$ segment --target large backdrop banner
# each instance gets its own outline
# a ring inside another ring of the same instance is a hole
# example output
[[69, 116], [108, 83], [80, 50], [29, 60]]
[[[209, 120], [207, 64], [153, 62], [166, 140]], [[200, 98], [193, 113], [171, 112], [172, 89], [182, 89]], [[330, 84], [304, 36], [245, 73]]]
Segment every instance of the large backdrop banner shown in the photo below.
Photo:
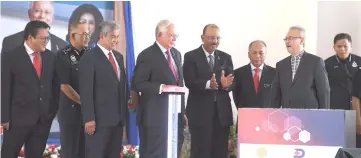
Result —
[[[32, 19], [41, 19], [49, 24], [51, 27], [50, 31], [51, 35], [50, 44], [46, 47], [54, 52], [56, 52], [61, 49], [69, 43], [69, 38], [67, 32], [68, 32], [69, 24], [74, 21], [79, 21], [88, 23], [91, 31], [91, 40], [89, 46], [94, 47], [95, 46], [99, 36], [98, 26], [101, 21], [106, 20], [114, 20], [114, 1], [56, 1], [52, 2], [44, 1], [39, 2], [19, 1], [15, 2], [11, 1], [1, 1], [1, 27], [0, 42], [1, 52], [8, 51], [18, 46], [23, 43], [23, 31], [27, 23]], [[57, 119], [55, 119], [52, 126], [48, 144], [59, 144], [59, 127]], [[32, 12], [28, 11], [32, 8]]]

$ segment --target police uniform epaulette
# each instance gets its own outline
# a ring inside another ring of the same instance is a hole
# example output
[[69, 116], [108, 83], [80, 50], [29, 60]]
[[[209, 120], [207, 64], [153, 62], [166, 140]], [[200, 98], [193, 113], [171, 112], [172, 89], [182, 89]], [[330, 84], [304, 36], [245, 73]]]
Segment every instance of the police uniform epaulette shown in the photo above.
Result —
[[65, 48], [64, 48], [62, 52], [65, 54], [67, 54], [73, 49], [69, 46]]

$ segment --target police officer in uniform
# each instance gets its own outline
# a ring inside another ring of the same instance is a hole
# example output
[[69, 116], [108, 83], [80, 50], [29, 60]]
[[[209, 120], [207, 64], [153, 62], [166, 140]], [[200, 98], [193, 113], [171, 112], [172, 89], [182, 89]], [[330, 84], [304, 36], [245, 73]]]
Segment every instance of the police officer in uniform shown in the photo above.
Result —
[[88, 45], [90, 37], [88, 24], [77, 23], [73, 23], [69, 29], [70, 41], [70, 45], [69, 45], [58, 52], [57, 69], [58, 74], [61, 86], [61, 90], [62, 92], [60, 96], [59, 107], [58, 119], [60, 128], [60, 140], [62, 149], [61, 152], [62, 157], [67, 158], [84, 158], [85, 153], [84, 134], [84, 128], [82, 124], [81, 105], [79, 93], [79, 86], [78, 67], [81, 56], [89, 50]]
[[361, 57], [357, 56], [358, 55], [351, 54], [352, 48], [352, 41], [351, 36], [345, 33], [338, 33], [334, 38], [334, 49], [337, 55], [334, 55], [325, 60], [326, 69], [328, 74], [329, 82], [331, 91], [330, 96], [330, 109], [341, 109], [350, 110], [352, 106], [351, 92], [352, 90], [352, 80], [361, 65]]
[[356, 112], [356, 135], [357, 133], [356, 140], [356, 146], [357, 148], [361, 148], [361, 119], [360, 108], [361, 90], [361, 67], [359, 67], [359, 69], [355, 76], [354, 76], [353, 80], [352, 97], [352, 102], [353, 108]]

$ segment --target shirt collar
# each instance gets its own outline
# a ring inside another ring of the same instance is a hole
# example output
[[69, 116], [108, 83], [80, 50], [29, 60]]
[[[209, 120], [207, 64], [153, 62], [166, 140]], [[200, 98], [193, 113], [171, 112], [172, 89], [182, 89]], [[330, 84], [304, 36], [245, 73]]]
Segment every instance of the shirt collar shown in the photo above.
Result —
[[[352, 61], [352, 57], [351, 52], [348, 57], [348, 61], [351, 62]], [[338, 56], [336, 55], [335, 55], [338, 62], [340, 62], [340, 60]]]
[[166, 48], [161, 45], [158, 41], [156, 41], [157, 45], [158, 45], [162, 52], [163, 53], [164, 53], [168, 50]]
[[[257, 67], [256, 67], [251, 63], [250, 62], [251, 68], [252, 71], [257, 68]], [[262, 65], [258, 67], [261, 71], [263, 70], [264, 64], [262, 64]]]
[[103, 52], [107, 57], [108, 55], [108, 53], [111, 52], [113, 53], [112, 50], [108, 50], [102, 46], [98, 43], [97, 45]]
[[35, 52], [36, 51], [34, 51], [28, 46], [26, 42], [24, 42], [25, 49], [28, 54], [31, 55]]
[[211, 53], [207, 52], [207, 50], [205, 50], [203, 45], [202, 44], [202, 48], [207, 58], [209, 55], [210, 55], [214, 57], [214, 51]]
[[302, 50], [299, 54], [295, 56], [293, 55], [290, 56], [294, 57], [298, 57], [302, 58], [303, 54], [304, 54], [304, 50]]

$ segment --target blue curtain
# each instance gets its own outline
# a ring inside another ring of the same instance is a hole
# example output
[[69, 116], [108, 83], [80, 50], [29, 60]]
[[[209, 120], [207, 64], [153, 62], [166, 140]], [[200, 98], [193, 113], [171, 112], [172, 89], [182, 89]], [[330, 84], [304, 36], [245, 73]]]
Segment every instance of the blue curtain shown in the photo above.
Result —
[[[131, 2], [127, 1], [124, 1], [124, 17], [125, 21], [126, 41], [126, 61], [127, 67], [126, 65], [127, 70], [129, 85], [130, 88], [133, 75], [133, 73], [135, 65], [134, 51], [133, 34], [132, 23], [131, 6]], [[138, 128], [136, 124], [136, 113], [134, 112], [129, 112], [128, 133], [128, 144], [137, 145], [139, 145], [139, 132]]]

